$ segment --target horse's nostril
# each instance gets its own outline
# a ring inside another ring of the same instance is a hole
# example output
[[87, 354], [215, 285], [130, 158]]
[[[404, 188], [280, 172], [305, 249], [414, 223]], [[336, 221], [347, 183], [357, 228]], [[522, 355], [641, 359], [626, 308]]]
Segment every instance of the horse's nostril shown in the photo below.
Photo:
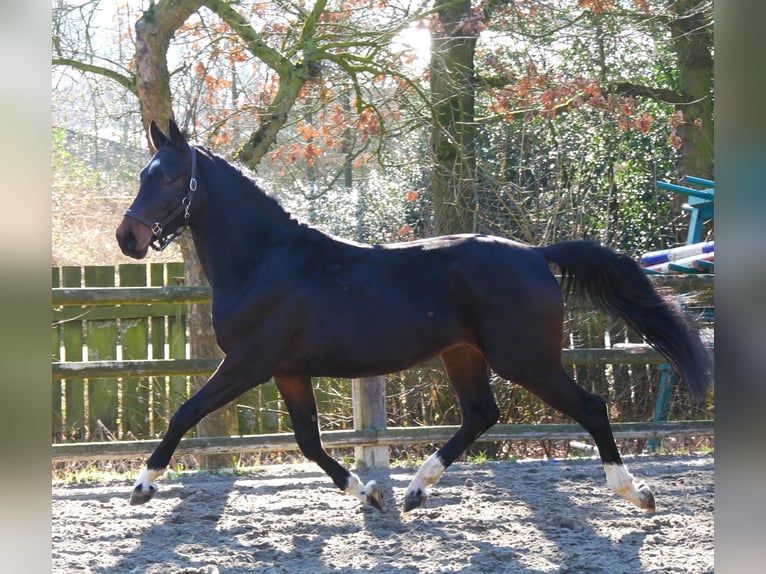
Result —
[[124, 231], [118, 230], [116, 234], [117, 241], [123, 252], [135, 251], [136, 245], [136, 238], [132, 230], [129, 229]]

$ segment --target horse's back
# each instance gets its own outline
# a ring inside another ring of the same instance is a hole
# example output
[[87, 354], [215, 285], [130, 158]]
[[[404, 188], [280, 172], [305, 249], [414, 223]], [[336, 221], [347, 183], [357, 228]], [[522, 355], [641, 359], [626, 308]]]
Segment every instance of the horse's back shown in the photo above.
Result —
[[552, 296], [560, 299], [560, 290], [545, 258], [539, 250], [533, 247], [500, 237], [477, 235], [475, 236], [456, 236], [463, 240], [453, 244], [454, 254], [450, 263], [450, 273], [452, 280], [461, 282], [474, 300], [488, 306], [506, 307], [524, 302], [530, 297]]

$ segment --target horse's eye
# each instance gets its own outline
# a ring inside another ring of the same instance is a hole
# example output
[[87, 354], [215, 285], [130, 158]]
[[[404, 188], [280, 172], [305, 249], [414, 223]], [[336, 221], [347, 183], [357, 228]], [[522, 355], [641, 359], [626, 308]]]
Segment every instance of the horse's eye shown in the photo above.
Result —
[[163, 183], [167, 185], [170, 185], [174, 183], [180, 178], [180, 174], [164, 174], [163, 177]]

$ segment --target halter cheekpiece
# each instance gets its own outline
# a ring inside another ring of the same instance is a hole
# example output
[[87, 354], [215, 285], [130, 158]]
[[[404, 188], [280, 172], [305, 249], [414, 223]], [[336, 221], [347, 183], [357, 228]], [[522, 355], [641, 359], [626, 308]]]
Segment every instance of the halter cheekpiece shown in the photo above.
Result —
[[[149, 244], [152, 249], [156, 251], [162, 251], [171, 243], [184, 232], [187, 226], [190, 215], [190, 208], [194, 193], [197, 189], [196, 170], [196, 150], [191, 146], [191, 172], [187, 194], [181, 200], [179, 206], [175, 209], [161, 221], [152, 221], [144, 216], [130, 209], [125, 212], [125, 216], [130, 217], [148, 226], [151, 230], [154, 236]], [[184, 220], [183, 225], [179, 228], [166, 235], [163, 232], [164, 227], [173, 221], [182, 211], [184, 214]]]

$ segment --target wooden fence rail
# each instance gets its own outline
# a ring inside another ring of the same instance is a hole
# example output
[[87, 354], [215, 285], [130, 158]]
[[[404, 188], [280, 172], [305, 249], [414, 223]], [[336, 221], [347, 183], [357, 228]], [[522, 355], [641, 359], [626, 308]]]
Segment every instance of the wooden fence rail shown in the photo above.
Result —
[[[405, 444], [441, 443], [447, 441], [459, 428], [453, 425], [414, 427], [391, 427], [384, 429], [365, 429], [321, 432], [322, 442], [326, 448], [372, 447]], [[275, 433], [271, 434], [225, 437], [183, 438], [174, 454], [180, 455], [202, 455], [282, 450], [286, 451], [299, 450], [292, 433]], [[146, 456], [159, 444], [160, 440], [144, 440], [86, 443], [56, 444], [52, 447], [52, 462], [121, 459]], [[570, 424], [514, 425], [498, 424], [480, 437], [477, 442], [524, 440], [589, 439], [590, 435], [580, 425]], [[657, 423], [613, 423], [612, 427], [615, 438], [661, 438], [671, 436], [712, 436], [714, 432], [714, 421], [673, 421]]]
[[[139, 287], [53, 287], [52, 292], [52, 306], [110, 305], [167, 303], [203, 303], [211, 301], [210, 287], [177, 285], [177, 286]], [[713, 291], [714, 276], [706, 273], [696, 275], [653, 275], [648, 278], [658, 286], [680, 293], [702, 292]]]
[[[114, 361], [60, 362], [52, 362], [52, 376], [57, 379], [78, 378], [93, 378], [123, 376], [127, 377], [140, 376], [158, 376], [210, 374], [214, 371], [221, 359], [204, 358], [196, 359]], [[606, 349], [563, 349], [563, 362], [567, 365], [592, 365], [625, 364], [633, 365], [648, 364], [661, 364], [666, 362], [663, 356], [649, 346], [636, 344], [626, 347], [617, 347]], [[438, 357], [419, 366], [441, 368], [441, 362]]]
[[206, 303], [211, 300], [210, 287], [194, 286], [167, 286], [165, 287], [126, 287], [96, 288], [52, 288], [52, 305], [64, 307], [94, 305], [159, 304], [183, 304]]

